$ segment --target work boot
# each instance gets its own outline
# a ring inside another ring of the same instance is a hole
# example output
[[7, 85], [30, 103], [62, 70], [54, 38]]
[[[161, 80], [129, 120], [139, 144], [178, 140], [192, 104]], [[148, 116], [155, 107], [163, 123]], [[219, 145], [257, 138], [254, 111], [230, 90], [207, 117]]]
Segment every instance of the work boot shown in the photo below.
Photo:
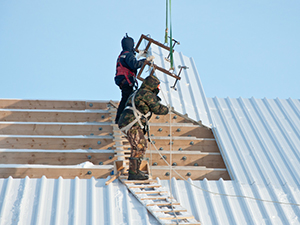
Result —
[[148, 179], [148, 175], [145, 174], [141, 171], [139, 169], [141, 163], [141, 159], [137, 158], [134, 158], [130, 157], [129, 160], [129, 173], [128, 180], [146, 180]]
[[146, 176], [148, 180], [148, 175], [149, 174], [146, 174], [140, 170], [140, 166], [143, 158], [139, 158], [137, 161], [138, 165], [138, 173], [144, 175], [142, 176]]

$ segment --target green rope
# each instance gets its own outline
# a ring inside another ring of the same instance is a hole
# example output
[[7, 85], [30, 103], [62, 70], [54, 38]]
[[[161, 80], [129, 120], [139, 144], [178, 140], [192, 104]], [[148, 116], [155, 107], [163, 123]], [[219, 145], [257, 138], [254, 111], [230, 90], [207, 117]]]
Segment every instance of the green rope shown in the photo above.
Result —
[[169, 0], [169, 6], [170, 22], [170, 57], [171, 69], [174, 69], [173, 64], [173, 50], [172, 35], [172, 27], [171, 12], [171, 0]]
[[174, 70], [173, 61], [173, 46], [172, 29], [171, 12], [171, 0], [166, 0], [166, 21], [165, 38], [165, 44], [168, 44], [168, 18], [170, 21], [170, 40], [169, 38], [170, 46], [170, 55], [169, 53], [171, 68], [169, 68]]
[[166, 0], [166, 22], [165, 37], [165, 42], [163, 43], [168, 44], [168, 0]]

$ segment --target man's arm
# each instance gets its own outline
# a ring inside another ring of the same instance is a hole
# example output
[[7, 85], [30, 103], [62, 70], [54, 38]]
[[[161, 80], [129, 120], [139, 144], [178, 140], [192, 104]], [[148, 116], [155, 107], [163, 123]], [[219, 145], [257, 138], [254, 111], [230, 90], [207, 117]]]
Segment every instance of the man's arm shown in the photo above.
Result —
[[138, 69], [141, 68], [144, 63], [144, 62], [146, 59], [137, 60], [133, 53], [127, 53], [126, 55], [125, 62], [132, 71], [133, 69], [133, 71]]
[[158, 115], [164, 115], [168, 114], [169, 110], [167, 106], [160, 104], [159, 100], [155, 94], [149, 91], [150, 92], [145, 93], [145, 95], [144, 97], [147, 102], [147, 104], [151, 112]]

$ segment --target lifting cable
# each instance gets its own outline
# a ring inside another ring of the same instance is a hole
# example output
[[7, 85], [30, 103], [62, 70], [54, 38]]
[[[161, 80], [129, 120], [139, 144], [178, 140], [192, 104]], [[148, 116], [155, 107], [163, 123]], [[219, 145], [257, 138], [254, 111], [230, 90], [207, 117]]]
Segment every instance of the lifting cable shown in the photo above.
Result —
[[165, 36], [164, 41], [165, 39], [164, 43], [167, 44], [168, 44], [168, 0], [166, 0], [166, 23]]
[[169, 109], [170, 119], [169, 123], [170, 129], [170, 162], [169, 164], [157, 148], [155, 144], [156, 143], [151, 140], [151, 137], [149, 137], [150, 142], [154, 147], [154, 148], [158, 153], [165, 163], [169, 166], [170, 170], [170, 184], [171, 196], [172, 194], [172, 181], [171, 183], [172, 177], [172, 171], [176, 173], [180, 178], [192, 186], [198, 189], [211, 194], [215, 195], [231, 197], [241, 198], [254, 200], [264, 202], [280, 204], [285, 205], [296, 206], [300, 207], [300, 203], [295, 203], [278, 201], [268, 200], [247, 196], [241, 195], [227, 194], [216, 192], [210, 191], [206, 189], [200, 187], [194, 184], [190, 181], [185, 178], [176, 171], [176, 169], [172, 168], [172, 145], [171, 118], [171, 107], [168, 103], [166, 99], [162, 89], [161, 88], [161, 92], [165, 102], [167, 105]]
[[168, 18], [170, 22], [170, 34], [169, 38], [170, 46], [170, 70], [174, 70], [173, 61], [173, 47], [172, 28], [171, 11], [171, 0], [166, 0], [166, 21], [165, 38], [165, 44], [168, 44]]

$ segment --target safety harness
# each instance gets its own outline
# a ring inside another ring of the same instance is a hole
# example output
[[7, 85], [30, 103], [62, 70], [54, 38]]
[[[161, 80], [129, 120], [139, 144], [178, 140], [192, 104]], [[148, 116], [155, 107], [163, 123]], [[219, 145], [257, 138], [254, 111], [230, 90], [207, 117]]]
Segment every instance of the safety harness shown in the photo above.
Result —
[[[132, 110], [135, 117], [135, 119], [130, 123], [126, 126], [120, 129], [126, 136], [127, 134], [127, 133], [134, 124], [138, 122], [139, 126], [140, 124], [141, 129], [145, 129], [149, 136], [149, 125], [147, 117], [151, 116], [152, 114], [150, 110], [147, 114], [143, 114], [138, 110], [136, 109], [134, 101], [135, 100], [135, 96], [137, 92], [136, 90], [131, 96], [131, 98], [132, 106], [126, 106], [124, 110], [128, 109]], [[141, 120], [141, 119], [143, 117], [144, 117], [146, 121], [145, 127], [142, 123]]]
[[[120, 60], [122, 56], [126, 53], [129, 53], [129, 51], [124, 51], [123, 53], [119, 55], [117, 62], [116, 69], [117, 67], [116, 76], [123, 75], [124, 75], [126, 80], [131, 87], [133, 85], [129, 78], [130, 77], [134, 77], [134, 81], [136, 77], [136, 74], [126, 67], [122, 65], [121, 61]], [[124, 85], [125, 80], [123, 80], [119, 86], [122, 87], [123, 83]]]

